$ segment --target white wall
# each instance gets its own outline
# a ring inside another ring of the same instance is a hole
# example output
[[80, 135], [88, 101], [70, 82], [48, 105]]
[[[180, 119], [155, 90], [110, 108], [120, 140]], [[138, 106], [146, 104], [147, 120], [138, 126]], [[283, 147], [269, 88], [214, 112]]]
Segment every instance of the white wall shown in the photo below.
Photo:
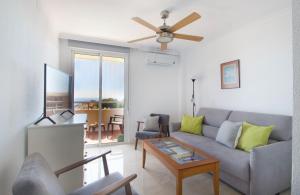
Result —
[[[284, 114], [292, 115], [293, 107], [293, 86], [292, 45], [291, 9], [285, 9], [281, 11], [255, 22], [244, 26], [215, 40], [198, 44], [194, 47], [181, 52], [182, 60], [182, 64], [185, 68], [184, 84], [186, 89], [183, 93], [184, 105], [184, 111], [190, 113], [191, 109], [190, 96], [191, 98], [191, 83], [190, 78], [195, 74], [200, 74], [202, 77], [196, 86], [196, 91], [197, 107], [205, 106], [237, 110], [271, 113]], [[221, 90], [220, 68], [220, 64], [226, 62], [230, 61], [240, 59], [241, 65], [241, 88]]]
[[177, 121], [180, 119], [181, 107], [181, 92], [182, 72], [181, 67], [179, 63], [174, 66], [153, 66], [146, 64], [146, 58], [147, 54], [145, 52], [135, 49], [131, 49], [130, 55], [129, 68], [129, 107], [131, 138], [133, 138], [136, 131], [137, 125], [136, 121], [143, 119], [151, 113], [170, 114], [170, 121]]
[[58, 66], [58, 42], [56, 36], [49, 29], [47, 21], [41, 10], [36, 0], [1, 0], [0, 3], [0, 63], [0, 89], [1, 93], [0, 98], [1, 105], [0, 122], [0, 195], [6, 195], [11, 194], [11, 190], [12, 184], [21, 165], [24, 159], [26, 151], [26, 126], [38, 118], [42, 112], [43, 90], [43, 63], [46, 62], [54, 66]]
[[299, 13], [300, 7], [300, 1], [298, 0], [293, 0], [293, 46], [294, 62], [293, 60], [294, 66], [294, 104], [293, 127], [293, 143], [292, 147], [293, 151], [292, 154], [293, 155], [292, 160], [292, 194], [299, 194], [300, 190], [300, 144], [299, 140], [300, 134], [300, 11]]

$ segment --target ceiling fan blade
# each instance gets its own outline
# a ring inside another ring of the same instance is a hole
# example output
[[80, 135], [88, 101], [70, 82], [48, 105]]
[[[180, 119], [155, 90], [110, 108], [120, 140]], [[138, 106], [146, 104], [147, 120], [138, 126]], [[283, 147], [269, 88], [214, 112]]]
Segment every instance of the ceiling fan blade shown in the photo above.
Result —
[[171, 32], [174, 32], [193, 22], [198, 19], [202, 17], [198, 14], [199, 13], [194, 12], [193, 13], [183, 19], [175, 24], [176, 25], [171, 26], [169, 30], [167, 31]]
[[129, 41], [128, 42], [128, 43], [132, 43], [144, 40], [154, 38], [157, 36], [155, 35], [151, 36], [150, 36], [137, 39]]
[[131, 19], [138, 23], [154, 31], [158, 33], [159, 32], [161, 32], [161, 30], [153, 25], [142, 19], [138, 17], [135, 17]]
[[167, 48], [167, 43], [161, 43], [161, 51], [168, 49]]
[[174, 37], [175, 38], [187, 40], [200, 42], [201, 41], [205, 38], [201, 36], [197, 36], [191, 35], [181, 34], [173, 33]]

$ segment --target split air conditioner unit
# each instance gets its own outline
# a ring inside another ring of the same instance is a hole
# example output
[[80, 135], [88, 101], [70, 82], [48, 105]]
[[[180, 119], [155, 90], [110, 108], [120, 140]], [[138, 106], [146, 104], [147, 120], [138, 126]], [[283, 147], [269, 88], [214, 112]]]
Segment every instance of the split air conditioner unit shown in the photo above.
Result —
[[147, 55], [147, 65], [167, 66], [172, 66], [177, 65], [178, 61], [178, 56], [176, 55], [169, 54], [165, 53], [161, 53], [149, 52]]

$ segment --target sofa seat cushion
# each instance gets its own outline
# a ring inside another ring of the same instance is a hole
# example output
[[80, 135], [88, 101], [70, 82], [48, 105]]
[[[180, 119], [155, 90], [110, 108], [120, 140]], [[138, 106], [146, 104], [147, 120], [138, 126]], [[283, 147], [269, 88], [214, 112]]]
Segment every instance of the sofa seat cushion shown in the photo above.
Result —
[[229, 148], [215, 141], [208, 141], [210, 142], [205, 142], [199, 143], [195, 146], [199, 148], [205, 152], [213, 156], [219, 160], [220, 162], [221, 170], [241, 179], [245, 181], [249, 181], [250, 163], [250, 154], [246, 152], [240, 150], [234, 149]]
[[[107, 176], [104, 177], [99, 180], [96, 181], [81, 188], [80, 188], [73, 192], [68, 195], [80, 195], [95, 194], [95, 193], [100, 191], [104, 188], [111, 184], [116, 182], [119, 181], [124, 178], [120, 173], [116, 172], [114, 173], [112, 173]], [[123, 187], [116, 191], [117, 192], [112, 193], [112, 195], [125, 195], [125, 188]], [[137, 194], [132, 188], [132, 194], [137, 195]]]
[[173, 137], [178, 140], [183, 142], [186, 143], [193, 145], [195, 145], [199, 143], [206, 142], [208, 142], [212, 140], [212, 139], [205, 137], [206, 136], [196, 135], [192, 134], [178, 131], [179, 132], [173, 132], [171, 133], [171, 137]]
[[246, 152], [239, 150], [229, 148], [219, 143], [212, 139], [202, 136], [194, 135], [181, 132], [175, 132], [170, 135], [178, 140], [196, 147], [218, 159], [220, 162], [221, 170], [234, 176], [246, 182], [250, 181], [249, 180], [250, 164], [250, 154]]

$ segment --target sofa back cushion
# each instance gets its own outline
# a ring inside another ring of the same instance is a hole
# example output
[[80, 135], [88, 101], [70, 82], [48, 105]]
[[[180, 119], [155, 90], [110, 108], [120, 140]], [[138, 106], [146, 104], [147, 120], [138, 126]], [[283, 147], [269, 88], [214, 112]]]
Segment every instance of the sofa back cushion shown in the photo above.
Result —
[[223, 122], [228, 119], [229, 116], [231, 112], [230, 110], [219, 109], [213, 108], [200, 108], [197, 114], [198, 116], [203, 115], [204, 115], [204, 124], [207, 125], [215, 127], [220, 127]]
[[247, 121], [248, 122], [257, 125], [264, 126], [273, 125], [274, 127], [272, 132], [270, 136], [271, 139], [282, 141], [289, 140], [292, 138], [292, 116], [280, 115], [266, 114], [250, 112], [236, 111], [232, 111], [230, 115], [228, 120], [235, 122]]
[[219, 128], [217, 127], [207, 125], [203, 125], [202, 128], [203, 137], [204, 136], [215, 140], [218, 133]]

